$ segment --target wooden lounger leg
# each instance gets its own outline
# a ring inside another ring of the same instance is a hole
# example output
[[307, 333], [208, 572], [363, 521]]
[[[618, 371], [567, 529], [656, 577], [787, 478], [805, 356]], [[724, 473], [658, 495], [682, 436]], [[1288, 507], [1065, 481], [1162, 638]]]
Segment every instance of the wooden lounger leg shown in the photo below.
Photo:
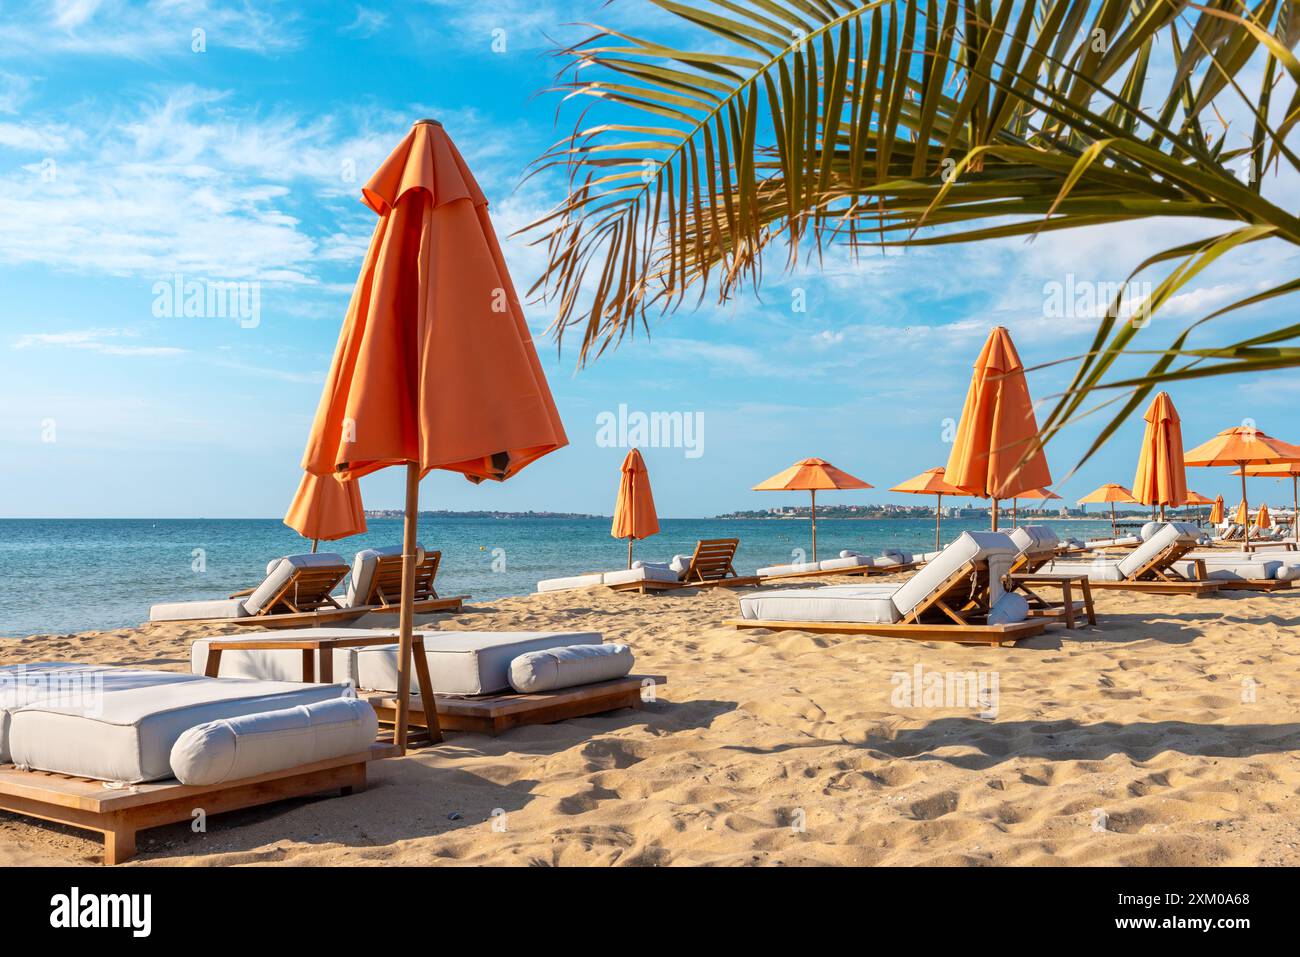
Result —
[[427, 659], [425, 653], [422, 636], [415, 636], [413, 643], [414, 662], [418, 688], [420, 692], [424, 724], [431, 743], [440, 743], [443, 739], [438, 720], [436, 702], [432, 691]]
[[108, 865], [117, 865], [135, 856], [137, 850], [136, 841], [136, 828], [124, 818], [119, 818], [113, 822], [113, 826], [109, 829], [104, 830], [104, 863]]
[[219, 676], [220, 664], [222, 653], [220, 649], [209, 648], [205, 669], [204, 673], [206, 677], [214, 678]]

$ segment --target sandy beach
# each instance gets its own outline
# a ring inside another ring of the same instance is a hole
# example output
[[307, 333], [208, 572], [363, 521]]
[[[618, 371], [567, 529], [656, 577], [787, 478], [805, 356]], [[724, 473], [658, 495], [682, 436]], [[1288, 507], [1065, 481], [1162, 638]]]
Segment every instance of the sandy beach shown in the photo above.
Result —
[[[861, 637], [733, 630], [720, 624], [737, 611], [736, 593], [720, 589], [639, 598], [598, 589], [503, 599], [425, 624], [446, 629], [592, 629], [635, 648], [638, 672], [668, 674], [669, 684], [643, 709], [512, 731], [498, 738], [452, 733], [443, 745], [375, 765], [370, 790], [350, 798], [297, 801], [213, 818], [205, 835], [180, 824], [142, 833], [135, 866], [264, 864], [731, 865], [1281, 865], [1300, 865], [1300, 725], [1292, 717], [1300, 711], [1300, 590], [1264, 596], [1240, 591], [1199, 600], [1100, 592], [1098, 626], [1066, 630], [1061, 624], [1013, 648], [979, 648]], [[185, 671], [190, 640], [219, 630], [166, 624], [103, 632], [39, 636], [0, 643], [0, 665], [64, 659]], [[80, 832], [0, 813], [0, 865], [97, 864], [101, 845]], [[901, 694], [897, 675], [915, 676], [973, 672], [997, 682], [996, 715]]]

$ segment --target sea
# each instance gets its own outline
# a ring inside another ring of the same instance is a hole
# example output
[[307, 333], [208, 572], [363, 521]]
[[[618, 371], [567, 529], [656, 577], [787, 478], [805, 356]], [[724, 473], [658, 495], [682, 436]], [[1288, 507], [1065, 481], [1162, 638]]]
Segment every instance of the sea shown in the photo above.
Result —
[[[277, 519], [0, 519], [0, 639], [131, 627], [146, 621], [153, 603], [222, 597], [260, 583], [271, 558], [309, 551], [311, 546]], [[441, 594], [468, 594], [479, 601], [532, 593], [538, 580], [626, 566], [626, 541], [610, 537], [610, 519], [426, 517], [421, 520], [419, 538], [424, 547], [443, 551], [437, 586]], [[662, 519], [660, 534], [635, 544], [634, 557], [662, 562], [679, 553], [690, 553], [699, 538], [740, 538], [736, 568], [743, 574], [768, 565], [801, 560], [811, 551], [808, 520]], [[934, 518], [861, 520], [818, 518], [818, 557], [835, 557], [843, 548], [876, 555], [888, 546], [918, 552], [934, 548]], [[338, 552], [350, 563], [357, 550], [401, 544], [402, 522], [395, 519], [369, 519], [366, 534], [320, 545], [320, 551]], [[1061, 536], [1096, 537], [1110, 532], [1108, 520], [1049, 521]], [[942, 540], [949, 541], [962, 531], [987, 529], [987, 519], [944, 519]]]

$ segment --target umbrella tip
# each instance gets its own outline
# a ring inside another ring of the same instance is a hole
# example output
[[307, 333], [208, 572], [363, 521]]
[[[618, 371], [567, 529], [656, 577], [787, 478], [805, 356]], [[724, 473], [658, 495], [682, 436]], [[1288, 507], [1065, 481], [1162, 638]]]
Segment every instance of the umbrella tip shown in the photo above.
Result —
[[443, 125], [440, 120], [429, 118], [424, 118], [415, 121], [414, 125], [428, 124], [440, 127]]

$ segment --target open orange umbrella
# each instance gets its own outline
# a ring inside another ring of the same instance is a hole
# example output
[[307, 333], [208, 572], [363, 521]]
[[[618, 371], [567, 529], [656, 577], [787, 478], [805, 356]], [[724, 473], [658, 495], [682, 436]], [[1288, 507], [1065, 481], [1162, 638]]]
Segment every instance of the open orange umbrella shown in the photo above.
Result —
[[1107, 483], [1077, 501], [1080, 505], [1091, 503], [1110, 503], [1111, 509], [1112, 531], [1112, 538], [1117, 537], [1117, 529], [1115, 507], [1115, 502], [1132, 503], [1136, 502], [1130, 490], [1116, 483]]
[[927, 470], [890, 489], [890, 491], [914, 494], [932, 494], [936, 496], [935, 549], [941, 548], [941, 502], [944, 494], [955, 495], [966, 495], [963, 490], [947, 482], [944, 477], [945, 473], [944, 467], [936, 467]]
[[320, 476], [305, 472], [283, 522], [304, 537], [313, 539], [312, 552], [316, 551], [318, 541], [323, 540], [331, 541], [363, 533], [367, 529], [358, 482], [352, 481], [344, 482], [333, 476]]
[[[1283, 478], [1290, 477], [1293, 482], [1293, 508], [1292, 527], [1294, 540], [1300, 543], [1300, 462], [1277, 465], [1247, 466], [1244, 470], [1244, 474], [1253, 477], [1272, 477]], [[1242, 474], [1241, 470], [1236, 470], [1231, 474]]]
[[1224, 511], [1225, 503], [1222, 495], [1220, 493], [1216, 498], [1210, 512], [1208, 520], [1211, 524], [1217, 525], [1222, 523], [1224, 519]]
[[1141, 503], [1159, 507], [1162, 520], [1165, 507], [1183, 505], [1187, 493], [1180, 419], [1168, 394], [1162, 391], [1155, 398], [1144, 415], [1146, 425], [1133, 486], [1134, 498]]
[[[379, 218], [347, 312], [302, 463], [313, 474], [351, 480], [390, 465], [407, 466], [395, 742], [405, 747], [408, 726], [419, 479], [434, 468], [458, 472], [474, 482], [507, 479], [538, 458], [568, 443], [487, 211], [487, 201], [454, 144], [438, 121], [419, 120], [362, 190], [362, 200]], [[425, 701], [431, 736], [438, 737], [434, 707]]]
[[1272, 523], [1267, 504], [1261, 504], [1256, 517], [1256, 527], [1259, 529], [1266, 529], [1272, 527]]
[[634, 448], [627, 454], [620, 468], [620, 481], [611, 530], [612, 537], [628, 539], [628, 567], [631, 568], [633, 540], [646, 538], [659, 532], [659, 525], [646, 467], [638, 450]]
[[961, 414], [958, 430], [945, 472], [946, 480], [971, 495], [992, 500], [992, 529], [997, 530], [998, 500], [1011, 497], [1019, 491], [1050, 485], [1052, 480], [1042, 448], [1022, 364], [1007, 330], [999, 326], [992, 330], [979, 355]]
[[787, 491], [806, 490], [811, 492], [812, 560], [817, 562], [816, 531], [816, 491], [823, 490], [868, 489], [874, 486], [849, 474], [818, 458], [809, 458], [798, 462], [789, 468], [754, 486], [752, 490], [775, 491]]
[[1027, 499], [1043, 500], [1060, 499], [1061, 496], [1044, 488], [1039, 488], [1020, 492], [1015, 494], [1012, 498], [1013, 506], [1012, 511], [1013, 527], [1016, 527], [1018, 520], [1018, 498], [1023, 497]]
[[[1253, 426], [1239, 426], [1224, 430], [1211, 439], [1184, 455], [1185, 464], [1193, 467], [1236, 466], [1241, 475], [1242, 495], [1242, 508], [1248, 517], [1245, 468], [1252, 465], [1278, 465], [1300, 461], [1300, 448], [1267, 435]], [[1249, 525], [1243, 517], [1237, 522], [1244, 525], [1246, 532], [1245, 542], [1249, 545]]]
[[1183, 504], [1186, 506], [1213, 506], [1215, 501], [1194, 491], [1188, 490]]

